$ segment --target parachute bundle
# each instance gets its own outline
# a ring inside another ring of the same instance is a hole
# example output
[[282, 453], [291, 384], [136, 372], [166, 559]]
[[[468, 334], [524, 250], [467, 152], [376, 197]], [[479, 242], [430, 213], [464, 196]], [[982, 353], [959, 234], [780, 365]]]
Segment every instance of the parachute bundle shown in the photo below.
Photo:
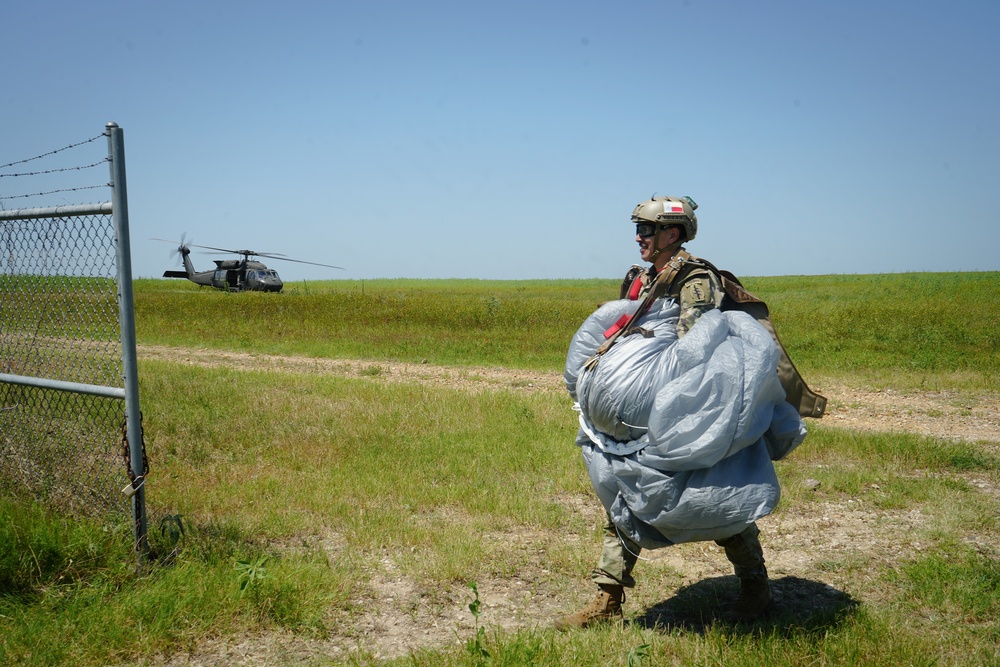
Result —
[[801, 417], [785, 398], [776, 370], [780, 352], [768, 331], [746, 312], [713, 310], [703, 314], [681, 340], [675, 335], [679, 306], [674, 299], [657, 299], [636, 323], [632, 333], [619, 339], [589, 370], [586, 365], [613, 324], [640, 306], [636, 301], [622, 300], [604, 304], [584, 322], [571, 341], [564, 378], [581, 416], [578, 440], [594, 489], [621, 533], [646, 549], [688, 541], [725, 539], [773, 510], [781, 493], [771, 460], [780, 459], [801, 443], [807, 432]]

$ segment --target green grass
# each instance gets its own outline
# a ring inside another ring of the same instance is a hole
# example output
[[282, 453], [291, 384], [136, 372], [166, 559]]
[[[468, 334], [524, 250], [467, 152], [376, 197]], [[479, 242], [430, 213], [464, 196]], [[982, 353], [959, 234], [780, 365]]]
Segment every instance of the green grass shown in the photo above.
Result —
[[609, 299], [609, 281], [429, 281], [395, 280], [321, 282], [298, 288], [292, 285], [282, 294], [243, 293], [227, 294], [186, 284], [149, 280], [136, 282], [137, 335], [140, 341], [152, 344], [207, 347], [307, 356], [394, 360], [455, 365], [490, 365], [539, 369], [558, 368], [565, 360], [566, 347], [574, 331], [599, 302]]
[[[135, 576], [129, 549], [107, 540], [97, 546], [90, 563], [79, 565], [87, 574], [70, 579], [65, 576], [75, 550], [72, 541], [56, 549], [55, 556], [65, 564], [56, 576], [36, 581], [32, 589], [19, 595], [0, 595], [0, 664], [55, 665], [101, 665], [135, 656], [182, 650], [197, 638], [217, 633], [235, 633], [263, 625], [290, 626], [304, 634], [322, 626], [323, 609], [343, 603], [351, 587], [350, 573], [327, 562], [320, 552], [280, 556], [268, 576], [243, 588], [236, 563], [261, 560], [262, 547], [254, 545], [237, 527], [206, 523], [188, 530], [183, 553], [161, 563], [145, 576]], [[71, 531], [64, 517], [36, 515], [28, 529], [37, 534], [60, 528]], [[101, 536], [100, 529], [91, 529], [90, 536]], [[4, 504], [4, 517], [9, 515], [10, 505]]]
[[[141, 388], [144, 395], [174, 396], [176, 400], [146, 402], [145, 419], [157, 428], [146, 432], [149, 456], [171, 475], [159, 481], [163, 501], [174, 507], [195, 493], [205, 477], [216, 480], [221, 492], [210, 509], [264, 532], [294, 534], [305, 530], [318, 514], [339, 517], [345, 531], [370, 531], [365, 541], [396, 547], [411, 531], [426, 532], [421, 521], [400, 523], [399, 514], [419, 516], [423, 507], [442, 507], [464, 514], [491, 514], [491, 507], [502, 512], [511, 524], [548, 513], [545, 499], [515, 494], [508, 505], [496, 505], [506, 487], [539, 468], [560, 485], [579, 490], [582, 484], [574, 461], [567, 461], [559, 448], [536, 448], [538, 442], [559, 443], [574, 436], [567, 398], [551, 395], [527, 400], [509, 392], [471, 393], [445, 389], [428, 394], [426, 387], [402, 384], [377, 385], [365, 380], [332, 379], [321, 376], [186, 368], [165, 362], [145, 364], [147, 381]], [[219, 402], [219, 386], [227, 388], [225, 401]], [[267, 462], [267, 478], [261, 478], [262, 462]], [[532, 473], [525, 482], [539, 483]]]
[[[148, 487], [154, 560], [136, 575], [128, 530], [60, 514], [21, 498], [0, 498], [0, 665], [156, 664], [213, 640], [310, 641], [362, 636], [355, 619], [382, 601], [378, 581], [403, 576], [415, 587], [414, 606], [465, 611], [472, 598], [466, 582], [525, 582], [536, 596], [547, 591], [573, 606], [597, 555], [599, 524], [578, 508], [596, 502], [574, 445], [576, 420], [567, 395], [500, 385], [475, 389], [386, 382], [383, 363], [427, 360], [434, 364], [528, 368], [559, 374], [570, 335], [597, 303], [615, 295], [616, 281], [350, 281], [289, 286], [287, 295], [225, 294], [177, 282], [148, 280], [136, 285], [140, 344], [371, 360], [367, 371], [355, 379], [312, 371], [267, 371], [201, 367], [177, 361], [140, 359], [142, 409], [151, 470]], [[630, 624], [561, 635], [544, 626], [456, 628], [452, 643], [413, 649], [404, 659], [380, 660], [363, 650], [340, 660], [351, 665], [506, 665], [889, 665], [998, 664], [999, 556], [989, 545], [1000, 528], [996, 488], [1000, 481], [997, 443], [961, 443], [909, 435], [854, 432], [813, 420], [806, 443], [778, 465], [784, 495], [773, 521], [823, 520], [832, 510], [864, 514], [894, 549], [867, 549], [856, 543], [818, 553], [803, 599], [761, 624], [742, 629], [708, 621], [730, 585], [716, 577], [678, 588], [680, 573], [642, 563]], [[783, 340], [806, 377], [836, 378], [859, 386], [950, 389], [996, 402], [998, 282], [996, 273], [758, 278], [745, 283], [770, 303]], [[337, 664], [333, 657], [315, 657], [290, 664]]]
[[1000, 274], [993, 272], [964, 273], [932, 273], [758, 278], [745, 281], [748, 287], [768, 302], [780, 335], [801, 370], [860, 381], [877, 386], [929, 389], [960, 387], [997, 391], [1000, 361]]
[[[149, 344], [191, 346], [309, 356], [393, 360], [454, 365], [493, 365], [541, 370], [561, 370], [570, 337], [598, 303], [617, 297], [618, 280], [501, 281], [426, 280], [333, 281], [290, 285], [283, 294], [226, 294], [187, 283], [148, 279], [137, 281], [135, 289], [139, 341]], [[780, 336], [805, 377], [823, 376], [907, 389], [940, 389], [997, 390], [1000, 376], [1000, 273], [981, 272], [954, 274], [903, 274], [746, 278], [746, 287], [768, 302]]]

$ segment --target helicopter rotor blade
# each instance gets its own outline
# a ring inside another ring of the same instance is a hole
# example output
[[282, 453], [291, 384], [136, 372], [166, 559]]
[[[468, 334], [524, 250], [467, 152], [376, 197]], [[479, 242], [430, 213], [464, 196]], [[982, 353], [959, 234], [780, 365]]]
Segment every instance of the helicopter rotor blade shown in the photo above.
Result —
[[[186, 241], [183, 236], [179, 244], [184, 245], [189, 248], [197, 248], [233, 254], [245, 254], [250, 251], [235, 250], [194, 244]], [[153, 240], [177, 244], [179, 242], [157, 238], [153, 238]], [[250, 252], [250, 254], [256, 254], [254, 253]]]
[[191, 246], [190, 240], [185, 232], [181, 236], [180, 241], [175, 240], [165, 239], [155, 237], [151, 237], [151, 241], [152, 240], [169, 243], [176, 245], [182, 245]]
[[257, 253], [256, 256], [269, 259], [277, 259], [283, 261], [298, 263], [336, 269], [345, 270], [344, 267], [295, 259], [281, 255], [272, 253]]
[[220, 248], [200, 245], [192, 244], [188, 244], [189, 247], [195, 247], [207, 250], [211, 250], [225, 253], [236, 254], [245, 254], [245, 251]]
[[153, 237], [151, 237], [151, 240], [170, 243], [176, 245], [181, 244], [185, 244], [183, 235], [180, 242], [173, 240], [164, 239]]
[[[347, 270], [342, 267], [333, 265], [290, 258], [283, 254], [279, 253], [262, 253], [249, 250], [238, 250], [199, 245], [185, 242], [182, 238], [180, 245], [190, 248], [197, 248], [205, 250], [240, 255], [245, 258], [256, 257], [298, 263], [342, 270]], [[157, 238], [153, 238], [153, 240], [171, 243], [177, 243], [179, 242]], [[212, 253], [200, 253], [203, 254], [214, 254]]]

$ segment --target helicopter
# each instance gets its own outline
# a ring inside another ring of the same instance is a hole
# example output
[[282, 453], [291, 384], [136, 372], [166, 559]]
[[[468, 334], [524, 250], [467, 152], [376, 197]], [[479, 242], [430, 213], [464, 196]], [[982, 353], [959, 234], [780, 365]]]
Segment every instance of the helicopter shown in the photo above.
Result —
[[[183, 278], [200, 285], [233, 292], [246, 291], [280, 292], [284, 285], [276, 270], [269, 268], [254, 257], [280, 260], [343, 270], [342, 267], [294, 259], [276, 253], [262, 253], [250, 250], [235, 250], [190, 244], [182, 240], [175, 251], [181, 256], [185, 270], [181, 271], [166, 270], [162, 277], [169, 278]], [[200, 248], [206, 250], [239, 255], [242, 259], [214, 260], [217, 268], [205, 271], [196, 271], [190, 258], [191, 248]], [[162, 239], [152, 239], [171, 243], [175, 242]]]

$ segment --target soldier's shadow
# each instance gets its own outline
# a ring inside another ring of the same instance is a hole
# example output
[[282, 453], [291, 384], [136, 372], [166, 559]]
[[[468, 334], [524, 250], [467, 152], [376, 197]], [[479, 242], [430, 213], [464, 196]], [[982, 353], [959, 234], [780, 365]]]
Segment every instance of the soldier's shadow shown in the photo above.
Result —
[[685, 631], [703, 633], [708, 627], [724, 625], [749, 632], [797, 629], [811, 629], [836, 626], [856, 611], [858, 604], [850, 595], [824, 583], [796, 577], [786, 577], [770, 580], [774, 602], [768, 614], [751, 623], [734, 623], [725, 619], [724, 614], [736, 599], [739, 589], [738, 580], [733, 576], [707, 579], [679, 588], [673, 596], [646, 609], [642, 615], [630, 619], [630, 623], [653, 629], [680, 629]]

